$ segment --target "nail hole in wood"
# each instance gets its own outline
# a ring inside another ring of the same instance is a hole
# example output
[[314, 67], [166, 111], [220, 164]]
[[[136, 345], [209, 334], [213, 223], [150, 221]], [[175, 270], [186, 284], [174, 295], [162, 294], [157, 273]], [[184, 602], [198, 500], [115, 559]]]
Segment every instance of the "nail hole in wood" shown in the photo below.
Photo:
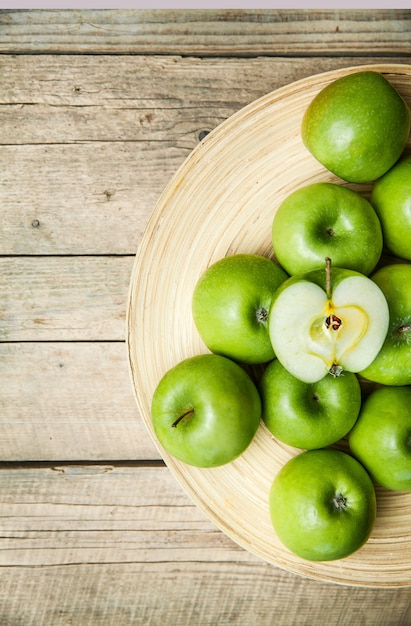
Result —
[[198, 137], [199, 141], [201, 141], [208, 135], [210, 131], [204, 130], [203, 130], [199, 133]]

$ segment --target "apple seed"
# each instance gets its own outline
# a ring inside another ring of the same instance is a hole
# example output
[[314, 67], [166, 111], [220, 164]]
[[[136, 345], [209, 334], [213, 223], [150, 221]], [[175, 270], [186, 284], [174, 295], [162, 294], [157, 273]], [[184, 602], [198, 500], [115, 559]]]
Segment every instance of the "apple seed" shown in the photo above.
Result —
[[341, 318], [340, 318], [334, 314], [332, 314], [327, 317], [325, 321], [325, 325], [327, 330], [331, 328], [332, 330], [336, 331], [341, 327], [343, 322], [342, 322]]

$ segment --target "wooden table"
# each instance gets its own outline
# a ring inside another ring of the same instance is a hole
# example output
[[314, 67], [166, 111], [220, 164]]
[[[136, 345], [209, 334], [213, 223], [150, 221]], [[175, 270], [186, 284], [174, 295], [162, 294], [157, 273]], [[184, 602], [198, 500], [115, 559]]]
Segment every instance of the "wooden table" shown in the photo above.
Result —
[[164, 186], [203, 135], [252, 100], [294, 80], [326, 70], [373, 62], [411, 63], [411, 10], [199, 10], [4, 10], [0, 12], [1, 115], [0, 364], [0, 622], [1, 626], [137, 626], [182, 626], [411, 625], [411, 588], [373, 589], [340, 586], [304, 579], [264, 562], [232, 543], [190, 500], [163, 463], [140, 418], [131, 388], [124, 337], [127, 294], [134, 257], [150, 214]]

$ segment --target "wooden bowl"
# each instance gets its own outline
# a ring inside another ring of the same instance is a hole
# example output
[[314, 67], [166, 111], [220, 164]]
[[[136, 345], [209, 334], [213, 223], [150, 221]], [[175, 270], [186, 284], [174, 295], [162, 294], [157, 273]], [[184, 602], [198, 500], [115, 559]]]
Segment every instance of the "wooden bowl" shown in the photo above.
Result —
[[[186, 465], [171, 457], [160, 446], [155, 437], [150, 416], [150, 405], [153, 392], [163, 374], [172, 366], [187, 357], [208, 351], [202, 342], [192, 320], [191, 301], [193, 289], [199, 277], [210, 264], [225, 256], [240, 253], [260, 254], [273, 258], [271, 231], [273, 217], [282, 200], [298, 187], [319, 181], [343, 182], [322, 167], [303, 146], [300, 129], [303, 113], [315, 94], [329, 83], [343, 75], [365, 69], [373, 69], [383, 73], [411, 105], [411, 65], [385, 64], [347, 68], [311, 76], [269, 93], [239, 111], [213, 130], [192, 152], [165, 188], [151, 217], [136, 256], [131, 278], [127, 319], [127, 344], [132, 381], [138, 406], [144, 421], [165, 462], [183, 488], [220, 529], [239, 545], [261, 558], [291, 572], [314, 579], [349, 585], [375, 587], [398, 587], [411, 585], [411, 493], [394, 493], [377, 487], [378, 514], [373, 532], [366, 545], [348, 558], [330, 562], [308, 562], [293, 555], [277, 539], [269, 518], [268, 495], [272, 480], [284, 463], [300, 451], [278, 442], [262, 423], [253, 442], [242, 456], [228, 465], [211, 469], [201, 469]], [[370, 188], [357, 186], [357, 190], [367, 193]]]

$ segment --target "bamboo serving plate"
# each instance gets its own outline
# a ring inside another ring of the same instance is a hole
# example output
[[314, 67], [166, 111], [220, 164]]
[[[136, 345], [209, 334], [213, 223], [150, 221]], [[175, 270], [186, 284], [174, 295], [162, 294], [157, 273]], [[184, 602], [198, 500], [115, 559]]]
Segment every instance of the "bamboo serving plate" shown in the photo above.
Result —
[[[191, 313], [191, 298], [195, 284], [205, 269], [220, 258], [242, 252], [274, 257], [271, 241], [272, 219], [282, 200], [297, 188], [318, 181], [344, 183], [320, 165], [304, 147], [300, 134], [302, 115], [313, 97], [330, 82], [346, 74], [365, 69], [373, 69], [383, 73], [411, 105], [411, 65], [380, 64], [352, 67], [311, 76], [269, 93], [239, 111], [213, 130], [192, 152], [165, 188], [150, 219], [135, 258], [130, 284], [127, 318], [127, 345], [132, 382], [137, 403], [146, 426], [168, 467], [188, 494], [214, 523], [235, 542], [255, 555], [285, 570], [314, 579], [348, 585], [371, 587], [401, 587], [411, 585], [411, 493], [394, 493], [377, 487], [378, 517], [370, 539], [360, 550], [345, 559], [329, 562], [308, 562], [293, 555], [277, 539], [269, 518], [268, 495], [272, 481], [283, 464], [300, 451], [275, 440], [262, 422], [253, 441], [245, 453], [233, 462], [218, 468], [202, 469], [186, 465], [173, 458], [160, 446], [154, 434], [150, 413], [151, 397], [160, 379], [169, 368], [187, 357], [208, 352], [194, 325]], [[370, 187], [356, 185], [357, 190], [368, 194]]]

